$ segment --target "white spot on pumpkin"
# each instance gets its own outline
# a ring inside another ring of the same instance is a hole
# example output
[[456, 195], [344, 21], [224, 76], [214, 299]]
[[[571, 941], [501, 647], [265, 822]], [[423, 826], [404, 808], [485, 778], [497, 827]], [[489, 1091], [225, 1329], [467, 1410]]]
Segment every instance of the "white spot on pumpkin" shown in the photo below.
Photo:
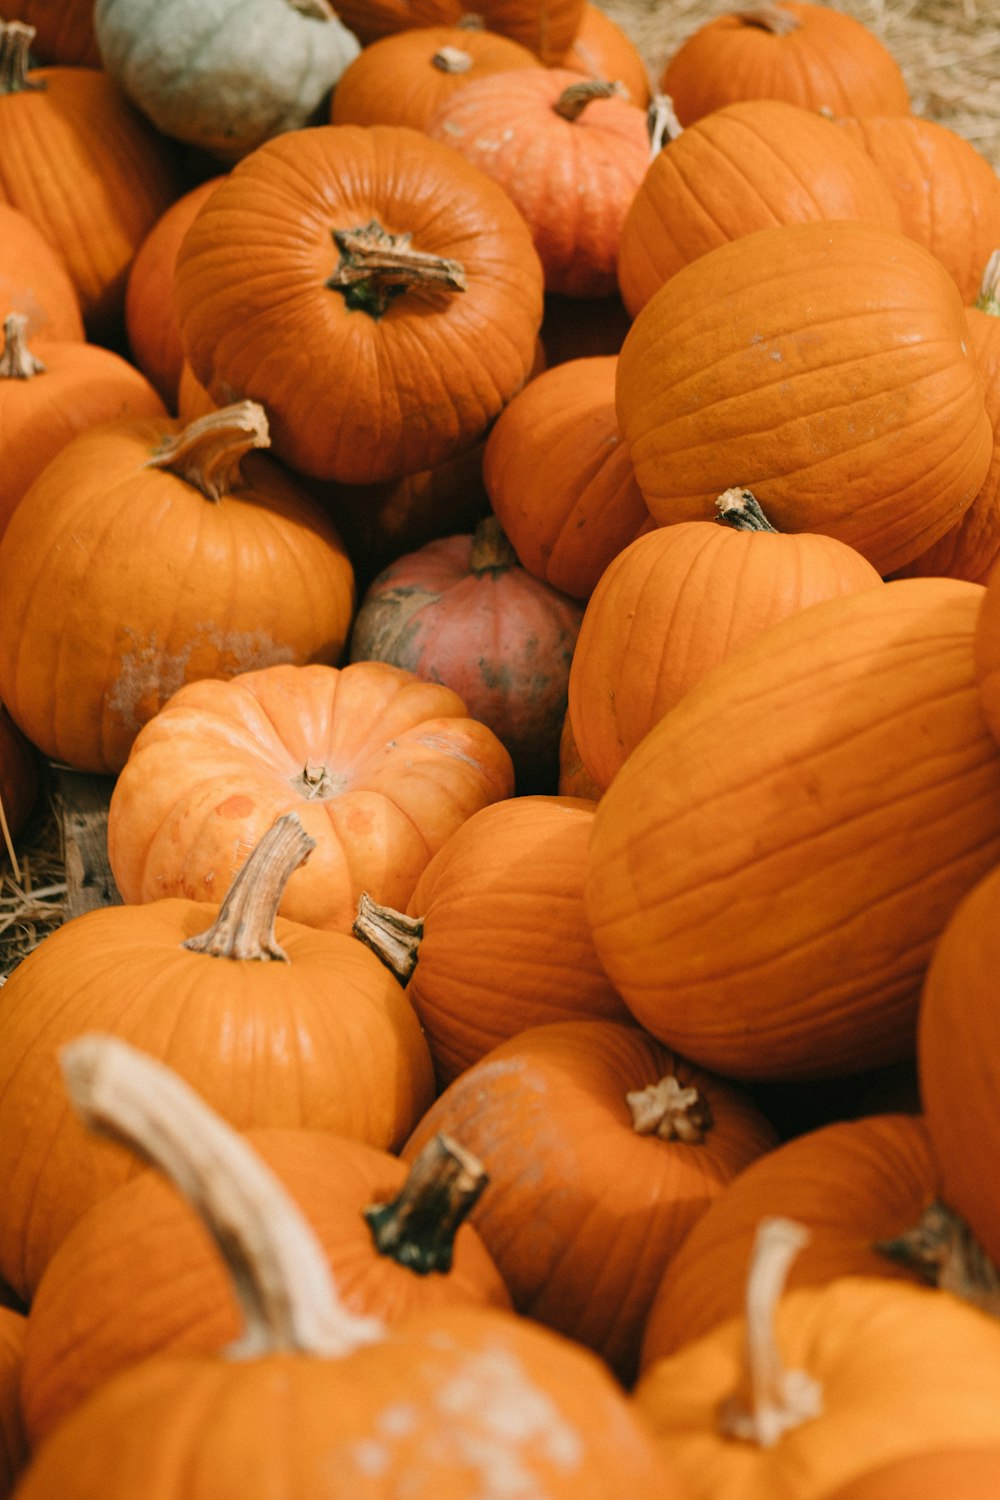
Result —
[[[190, 661], [201, 656], [216, 659], [210, 675], [224, 678], [276, 664], [294, 664], [295, 654], [291, 647], [278, 644], [261, 631], [222, 631], [211, 621], [194, 626], [183, 649], [168, 653], [155, 631], [144, 637], [126, 627], [124, 631], [128, 644], [121, 652], [119, 669], [108, 695], [108, 709], [127, 730], [136, 733], [189, 678]], [[209, 675], [202, 670], [197, 676]]]
[[358, 1470], [366, 1476], [374, 1478], [382, 1476], [389, 1467], [390, 1455], [386, 1447], [373, 1439], [361, 1439], [352, 1445], [349, 1452]]
[[418, 1414], [414, 1406], [398, 1403], [385, 1409], [380, 1415], [378, 1422], [379, 1430], [387, 1436], [405, 1436], [413, 1432], [418, 1424]]

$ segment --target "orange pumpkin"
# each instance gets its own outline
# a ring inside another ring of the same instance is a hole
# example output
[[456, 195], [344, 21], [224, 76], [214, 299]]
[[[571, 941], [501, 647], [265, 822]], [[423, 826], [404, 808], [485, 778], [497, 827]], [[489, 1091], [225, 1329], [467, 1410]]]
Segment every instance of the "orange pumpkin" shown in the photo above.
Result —
[[182, 342], [195, 377], [219, 403], [246, 396], [266, 406], [277, 455], [309, 476], [346, 483], [380, 482], [434, 466], [475, 443], [531, 371], [542, 310], [542, 273], [526, 226], [502, 190], [438, 143], [402, 126], [321, 126], [278, 136], [241, 161], [201, 208], [180, 249], [175, 287]]
[[8, 857], [13, 855], [13, 842], [18, 836], [34, 806], [38, 787], [38, 771], [36, 758], [31, 747], [12, 722], [5, 708], [0, 702], [0, 825], [0, 847]]
[[735, 483], [747, 483], [779, 531], [813, 530], [836, 537], [861, 551], [881, 574], [902, 566], [943, 534], [972, 502], [988, 470], [994, 444], [980, 377], [971, 356], [962, 302], [947, 272], [930, 253], [896, 231], [849, 222], [811, 222], [760, 230], [710, 251], [672, 277], [638, 315], [619, 355], [616, 404], [639, 484], [658, 523], [703, 518], [717, 495]]
[[425, 864], [469, 815], [514, 792], [510, 755], [487, 727], [467, 717], [461, 700], [449, 689], [382, 663], [359, 663], [344, 668], [280, 666], [243, 674], [228, 682], [193, 683], [180, 690], [144, 729], [114, 787], [108, 820], [108, 857], [125, 901], [149, 901], [168, 894], [209, 901], [277, 816], [294, 809], [318, 844], [307, 868], [292, 876], [281, 907], [285, 916], [314, 926], [349, 932], [363, 890], [386, 904], [405, 909]]
[[31, 339], [83, 340], [84, 331], [78, 296], [64, 261], [26, 213], [0, 201], [0, 313], [12, 312], [26, 317], [26, 336]]
[[[547, 0], [540, 6], [536, 0], [478, 0], [476, 14], [488, 30], [515, 39], [549, 65], [560, 62], [571, 43], [582, 16], [584, 0]], [[458, 24], [467, 14], [463, 0], [339, 0], [337, 12], [344, 24], [365, 44], [387, 35], [410, 28]]]
[[993, 1500], [1000, 1489], [1000, 1446], [981, 1449], [952, 1449], [891, 1460], [876, 1470], [867, 1471], [829, 1495], [828, 1500], [935, 1500], [944, 1495], [962, 1496], [962, 1500]]
[[571, 717], [567, 710], [561, 733], [559, 755], [560, 769], [558, 791], [560, 796], [576, 797], [596, 802], [603, 792], [584, 766], [577, 747]]
[[486, 443], [482, 474], [491, 503], [525, 570], [577, 599], [586, 599], [613, 558], [651, 523], [619, 426], [614, 403], [617, 359], [614, 355], [571, 360], [541, 374], [512, 401], [499, 418]]
[[645, 109], [650, 100], [651, 90], [648, 70], [643, 57], [620, 25], [596, 5], [586, 0], [577, 32], [572, 44], [564, 59], [564, 66], [587, 76], [621, 82], [627, 90], [630, 101]]
[[374, 956], [352, 938], [273, 918], [287, 874], [307, 857], [312, 843], [293, 817], [269, 832], [241, 871], [221, 909], [182, 900], [96, 909], [60, 927], [29, 954], [3, 986], [3, 1038], [0, 1050], [0, 1169], [5, 1207], [0, 1233], [0, 1273], [21, 1297], [30, 1297], [53, 1252], [83, 1213], [139, 1169], [126, 1154], [88, 1138], [66, 1107], [57, 1061], [57, 1048], [94, 1024], [143, 1048], [178, 1070], [238, 1130], [263, 1125], [334, 1131], [385, 1149], [400, 1145], [433, 1096], [432, 1064], [417, 1021], [398, 984]]
[[410, 919], [363, 901], [354, 932], [376, 950], [402, 982], [424, 1028], [440, 1084], [446, 1084], [500, 1043], [534, 1025], [569, 1019], [627, 1020], [629, 1014], [602, 971], [590, 938], [582, 903], [582, 879], [593, 816], [592, 803], [544, 796], [520, 796], [480, 810], [458, 829], [424, 869], [409, 904]]
[[28, 1458], [28, 1442], [21, 1411], [20, 1393], [26, 1325], [26, 1319], [22, 1314], [8, 1307], [0, 1307], [0, 1496], [7, 1497], [13, 1492], [19, 1475]]
[[18, 20], [36, 28], [30, 51], [42, 62], [99, 68], [102, 63], [93, 28], [93, 0], [61, 0], [57, 6], [49, 0], [4, 0], [4, 17], [8, 20]]
[[1000, 859], [1000, 755], [983, 718], [973, 670], [973, 639], [984, 591], [976, 585], [945, 579], [912, 579], [819, 603], [771, 627], [708, 674], [638, 744], [597, 806], [583, 893], [596, 949], [609, 976], [640, 1023], [698, 1063], [738, 1077], [818, 1077], [854, 1072], [912, 1054], [919, 992], [934, 945], [962, 896]]
[[880, 586], [879, 574], [860, 554], [834, 538], [807, 533], [780, 534], [771, 527], [750, 492], [733, 489], [718, 498], [716, 520], [692, 521], [655, 529], [635, 540], [609, 563], [588, 602], [570, 672], [569, 699], [579, 753], [592, 778], [606, 789], [634, 747], [710, 669], [773, 624], [819, 601]]
[[27, 53], [34, 28], [16, 20], [0, 23], [0, 67], [6, 83], [0, 99], [0, 127], [5, 145], [0, 168], [0, 200], [24, 211], [63, 257], [80, 301], [89, 337], [108, 342], [120, 332], [128, 267], [146, 233], [178, 194], [179, 180], [169, 146], [133, 110], [105, 73], [94, 67], [55, 67], [27, 70]]
[[437, 1129], [454, 1135], [483, 1162], [491, 1184], [470, 1215], [505, 1280], [517, 1310], [597, 1351], [626, 1383], [635, 1375], [642, 1327], [662, 1272], [696, 1221], [733, 1176], [774, 1145], [774, 1132], [758, 1111], [735, 1087], [693, 1068], [636, 1027], [591, 1018], [535, 1026], [505, 1041], [455, 1079], [422, 1119], [402, 1152], [408, 1160]]
[[688, 38], [669, 61], [660, 80], [660, 88], [671, 97], [682, 124], [687, 126], [709, 112], [739, 100], [758, 98], [780, 99], [809, 109], [843, 115], [909, 113], [908, 89], [897, 61], [871, 30], [851, 15], [804, 0], [765, 0], [761, 5], [710, 19]]
[[900, 216], [892, 192], [876, 166], [828, 120], [809, 110], [780, 100], [752, 99], [714, 110], [686, 128], [652, 159], [623, 224], [618, 261], [618, 283], [624, 303], [634, 317], [658, 289], [682, 267], [723, 243], [760, 229], [813, 220], [857, 220], [899, 230]]

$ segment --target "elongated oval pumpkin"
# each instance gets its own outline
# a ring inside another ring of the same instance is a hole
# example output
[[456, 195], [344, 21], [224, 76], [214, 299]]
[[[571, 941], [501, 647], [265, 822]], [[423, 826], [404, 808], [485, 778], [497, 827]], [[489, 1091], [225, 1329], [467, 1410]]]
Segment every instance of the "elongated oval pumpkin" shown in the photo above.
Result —
[[616, 400], [640, 487], [655, 519], [660, 523], [701, 518], [717, 495], [735, 483], [748, 485], [779, 531], [820, 531], [853, 545], [883, 574], [914, 558], [949, 528], [969, 505], [987, 475], [993, 444], [981, 380], [972, 357], [962, 301], [948, 273], [930, 253], [898, 232], [872, 225], [812, 222], [760, 230], [710, 251], [672, 277], [638, 314], [619, 356]]
[[821, 603], [772, 627], [708, 674], [636, 747], [597, 806], [584, 896], [597, 952], [612, 980], [640, 1023], [695, 1061], [735, 1076], [818, 1076], [855, 1071], [913, 1053], [919, 991], [934, 944], [963, 895], [1000, 859], [1000, 754], [983, 718], [973, 672], [973, 637], [984, 592], [978, 584], [914, 578]]

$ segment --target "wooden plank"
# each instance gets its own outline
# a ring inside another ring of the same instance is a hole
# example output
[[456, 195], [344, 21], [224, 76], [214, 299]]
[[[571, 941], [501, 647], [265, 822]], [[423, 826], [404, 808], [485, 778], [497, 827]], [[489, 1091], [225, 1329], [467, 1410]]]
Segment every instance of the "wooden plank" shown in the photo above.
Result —
[[122, 904], [107, 857], [107, 825], [108, 809], [115, 778], [80, 772], [57, 766], [53, 770], [56, 805], [63, 832], [67, 889], [65, 920], [100, 907]]

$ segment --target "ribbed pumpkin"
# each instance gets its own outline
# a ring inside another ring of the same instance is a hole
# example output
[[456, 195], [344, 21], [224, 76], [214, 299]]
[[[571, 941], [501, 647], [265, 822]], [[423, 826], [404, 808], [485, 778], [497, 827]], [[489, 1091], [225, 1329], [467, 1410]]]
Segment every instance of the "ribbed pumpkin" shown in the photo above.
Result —
[[[529, 49], [548, 66], [560, 62], [571, 43], [582, 17], [584, 0], [504, 0], [478, 0], [475, 13], [489, 31], [514, 39]], [[339, 0], [337, 11], [345, 23], [366, 45], [380, 37], [410, 28], [457, 24], [467, 13], [463, 0]]]
[[482, 1161], [491, 1185], [470, 1214], [521, 1312], [599, 1352], [626, 1383], [634, 1377], [642, 1327], [664, 1268], [695, 1222], [731, 1178], [774, 1144], [774, 1133], [756, 1108], [735, 1088], [692, 1067], [636, 1027], [594, 1018], [535, 1026], [506, 1041], [460, 1075], [436, 1100], [403, 1150], [408, 1160], [437, 1129], [455, 1136]]
[[986, 584], [1000, 552], [1000, 252], [1000, 248], [992, 253], [983, 274], [979, 294], [974, 305], [966, 310], [971, 348], [984, 383], [986, 409], [994, 430], [994, 447], [990, 466], [981, 489], [957, 523], [926, 551], [898, 571], [900, 576], [951, 576]]
[[707, 253], [672, 277], [638, 315], [618, 357], [618, 413], [645, 500], [658, 523], [703, 518], [716, 496], [735, 482], [749, 487], [779, 531], [814, 530], [837, 537], [863, 553], [881, 574], [901, 566], [924, 550], [958, 520], [984, 482], [994, 446], [980, 378], [971, 355], [962, 301], [948, 273], [930, 253], [897, 232], [869, 225], [813, 222], [760, 230]]
[[691, 1059], [736, 1077], [827, 1076], [870, 1068], [913, 1053], [919, 989], [935, 942], [962, 897], [1000, 858], [1000, 755], [984, 721], [973, 674], [973, 638], [984, 592], [977, 584], [915, 578], [820, 603], [771, 627], [708, 674], [636, 747], [597, 806], [584, 894], [595, 946], [611, 979], [640, 1023]]
[[173, 281], [180, 244], [200, 208], [223, 178], [216, 176], [196, 186], [173, 203], [150, 230], [132, 262], [126, 287], [125, 319], [129, 348], [134, 361], [156, 388], [169, 408], [176, 413], [183, 354], [173, 296]]
[[609, 562], [587, 605], [570, 672], [569, 700], [577, 747], [585, 766], [601, 788], [606, 788], [639, 741], [711, 668], [775, 623], [817, 602], [881, 585], [878, 573], [858, 552], [833, 538], [809, 533], [781, 534], [772, 529], [749, 491], [729, 490], [716, 502], [716, 518], [657, 528], [638, 538]]
[[546, 292], [582, 298], [608, 297], [617, 288], [615, 269], [623, 220], [648, 165], [649, 145], [645, 113], [607, 82], [588, 80], [570, 69], [519, 70], [468, 83], [444, 104], [426, 128], [434, 139], [447, 143], [502, 187], [528, 224], [543, 267]]
[[455, 92], [476, 78], [542, 64], [527, 48], [509, 38], [475, 26], [409, 27], [373, 42], [347, 68], [336, 85], [329, 111], [332, 124], [375, 125], [404, 125], [423, 131], [437, 111]]
[[984, 264], [1000, 242], [1000, 178], [988, 160], [966, 139], [943, 124], [909, 113], [844, 119], [836, 122], [872, 160], [896, 199], [903, 231], [934, 254], [953, 276], [964, 302], [969, 303], [976, 297]]
[[655, 156], [635, 196], [623, 226], [618, 261], [618, 281], [624, 303], [634, 317], [659, 287], [681, 268], [721, 244], [760, 229], [813, 220], [856, 220], [899, 230], [901, 218], [891, 190], [872, 161], [831, 122], [805, 108], [778, 100], [757, 99], [734, 103], [702, 117], [683, 131]]
[[182, 342], [194, 374], [215, 401], [251, 398], [266, 406], [276, 454], [307, 475], [349, 483], [371, 483], [426, 469], [472, 445], [529, 375], [542, 313], [542, 275], [527, 228], [503, 191], [442, 145], [404, 127], [325, 126], [277, 137], [243, 160], [203, 206], [181, 246], [175, 286]]
[[944, 1495], [962, 1496], [962, 1500], [993, 1500], [1000, 1489], [1000, 1447], [995, 1445], [989, 1448], [950, 1449], [929, 1454], [925, 1453], [894, 1460], [847, 1483], [828, 1496], [828, 1500], [935, 1500]]
[[0, 538], [4, 533], [16, 507], [49, 462], [78, 434], [96, 425], [126, 417], [155, 418], [166, 415], [163, 403], [153, 386], [126, 360], [111, 351], [81, 340], [28, 342], [24, 314], [13, 314], [3, 319], [0, 356]]
[[[33, 1298], [26, 1338], [20, 1400], [31, 1445], [35, 1447], [101, 1383], [155, 1354], [217, 1353], [240, 1335], [238, 1310], [223, 1267], [189, 1205], [155, 1173], [146, 1171], [118, 1188], [84, 1215], [55, 1252]], [[508, 1308], [511, 1300], [476, 1231], [463, 1219], [485, 1185], [481, 1167], [455, 1144], [435, 1140], [409, 1173], [397, 1157], [336, 1133], [298, 1129], [247, 1131], [244, 1140], [293, 1197], [316, 1235], [349, 1311], [358, 1317], [375, 1316], [391, 1327], [416, 1310], [468, 1304]], [[205, 1147], [201, 1109], [191, 1112], [172, 1099], [167, 1105], [170, 1131], [190, 1155]]]
[[803, 0], [763, 4], [708, 20], [684, 42], [667, 65], [660, 82], [661, 89], [671, 97], [682, 124], [686, 126], [711, 111], [742, 99], [773, 98], [836, 114], [909, 113], [909, 93], [899, 65], [874, 33], [851, 15]]
[[622, 439], [614, 403], [617, 357], [613, 355], [572, 360], [544, 372], [519, 393], [501, 415], [487, 440], [482, 475], [494, 510], [525, 569], [539, 579], [577, 599], [587, 599], [607, 566], [652, 521], [636, 481], [627, 446]]
[[[294, 480], [266, 456], [250, 451], [269, 442], [262, 409], [242, 402], [185, 427], [169, 418], [123, 418], [79, 434], [58, 453], [19, 504], [0, 544], [0, 588], [6, 601], [0, 625], [0, 695], [17, 723], [44, 752], [77, 768], [103, 772], [120, 771], [140, 728], [186, 681], [230, 676], [278, 663], [337, 662], [344, 646], [354, 606], [353, 572], [337, 532]], [[53, 594], [66, 602], [58, 613], [50, 608]]]
[[63, 259], [27, 214], [5, 203], [0, 203], [0, 315], [12, 313], [26, 316], [26, 334], [31, 339], [83, 340], [84, 334], [79, 299]]
[[579, 604], [519, 567], [517, 556], [494, 516], [487, 516], [471, 534], [437, 540], [396, 560], [373, 581], [363, 598], [351, 631], [351, 662], [386, 662], [456, 691], [472, 717], [489, 726], [511, 754], [517, 791], [554, 792], [558, 773], [558, 741], [565, 712], [569, 670], [582, 614]]
[[354, 932], [373, 947], [400, 978], [424, 1028], [440, 1085], [447, 1083], [497, 1045], [531, 1026], [570, 1019], [629, 1020], [628, 1012], [602, 971], [591, 941], [583, 907], [582, 881], [593, 818], [593, 804], [559, 797], [521, 796], [487, 807], [467, 820], [427, 865], [409, 902], [409, 917], [363, 904]]
[[940, 1172], [934, 1161], [926, 1128], [918, 1117], [890, 1113], [835, 1123], [795, 1138], [751, 1164], [708, 1207], [669, 1264], [655, 1296], [643, 1335], [642, 1368], [698, 1339], [743, 1310], [743, 1283], [759, 1221], [780, 1214], [803, 1224], [810, 1236], [792, 1264], [787, 1283], [790, 1288], [822, 1285], [844, 1276], [913, 1277], [895, 1260], [877, 1250], [876, 1245], [909, 1229], [940, 1190]]
[[281, 910], [295, 921], [350, 932], [361, 893], [404, 910], [425, 864], [469, 815], [513, 793], [511, 757], [488, 727], [468, 717], [462, 701], [449, 689], [382, 663], [359, 663], [342, 668], [277, 666], [222, 682], [193, 683], [180, 690], [143, 731], [115, 785], [108, 816], [108, 850], [115, 878], [125, 901], [150, 901], [162, 895], [184, 895], [200, 900], [220, 899], [220, 885], [278, 815], [295, 810], [318, 843], [308, 865], [291, 879]]
[[12, 1494], [19, 1474], [28, 1457], [28, 1443], [21, 1412], [20, 1392], [26, 1324], [25, 1316], [7, 1307], [1, 1307], [0, 1312], [0, 1497]]
[[648, 105], [651, 92], [649, 74], [643, 57], [620, 25], [596, 5], [586, 1], [575, 38], [563, 61], [565, 66], [587, 76], [617, 81], [624, 84], [633, 103], [641, 107]]
[[602, 793], [602, 789], [596, 783], [584, 766], [577, 747], [571, 716], [567, 710], [560, 738], [560, 770], [558, 788], [559, 795], [577, 797], [596, 802]]
[[661, 1453], [686, 1483], [694, 1500], [731, 1496], [746, 1500], [815, 1500], [891, 1460], [937, 1452], [946, 1447], [997, 1447], [1000, 1443], [1000, 1328], [993, 1317], [933, 1289], [861, 1276], [844, 1276], [822, 1286], [798, 1288], [781, 1297], [782, 1270], [805, 1237], [803, 1226], [774, 1218], [761, 1224], [761, 1240], [748, 1281], [748, 1311], [650, 1367], [636, 1388], [635, 1403], [657, 1433]]
[[[252, 1155], [235, 1162], [228, 1143], [190, 1160], [157, 1130], [162, 1085], [140, 1079], [131, 1092], [129, 1116], [116, 1115], [106, 1103], [106, 1082], [87, 1037], [69, 1055], [75, 1099], [88, 1118], [172, 1170], [226, 1257], [247, 1330], [226, 1357], [153, 1358], [105, 1385], [44, 1444], [25, 1480], [23, 1496], [84, 1500], [208, 1500], [260, 1500], [280, 1494], [287, 1500], [356, 1500], [362, 1493], [405, 1493], [413, 1500], [482, 1496], [498, 1474], [546, 1500], [677, 1500], [680, 1492], [608, 1372], [587, 1353], [509, 1313], [493, 1309], [456, 1308], [415, 1314], [393, 1329], [344, 1309], [315, 1238], [291, 1199]], [[229, 1162], [227, 1195], [217, 1192], [220, 1157]]]
[[0, 200], [26, 212], [64, 259], [80, 301], [89, 337], [105, 341], [120, 331], [128, 267], [144, 236], [180, 191], [179, 178], [168, 146], [134, 111], [105, 73], [95, 68], [57, 66], [28, 71], [25, 63], [34, 28], [15, 21], [0, 23], [0, 74], [5, 82], [0, 97], [0, 129], [5, 145], [0, 166]]
[[61, 926], [29, 954], [3, 986], [0, 1061], [0, 1171], [5, 1207], [0, 1234], [0, 1273], [20, 1297], [30, 1297], [53, 1252], [83, 1213], [139, 1170], [125, 1154], [88, 1138], [67, 1107], [57, 1062], [58, 1048], [92, 1025], [141, 1047], [174, 1068], [236, 1129], [265, 1125], [330, 1130], [387, 1150], [400, 1146], [433, 1097], [432, 1064], [419, 1024], [399, 985], [378, 960], [353, 938], [273, 918], [280, 894], [290, 872], [307, 857], [312, 843], [294, 818], [282, 821], [261, 840], [221, 908], [182, 899], [97, 909]]

